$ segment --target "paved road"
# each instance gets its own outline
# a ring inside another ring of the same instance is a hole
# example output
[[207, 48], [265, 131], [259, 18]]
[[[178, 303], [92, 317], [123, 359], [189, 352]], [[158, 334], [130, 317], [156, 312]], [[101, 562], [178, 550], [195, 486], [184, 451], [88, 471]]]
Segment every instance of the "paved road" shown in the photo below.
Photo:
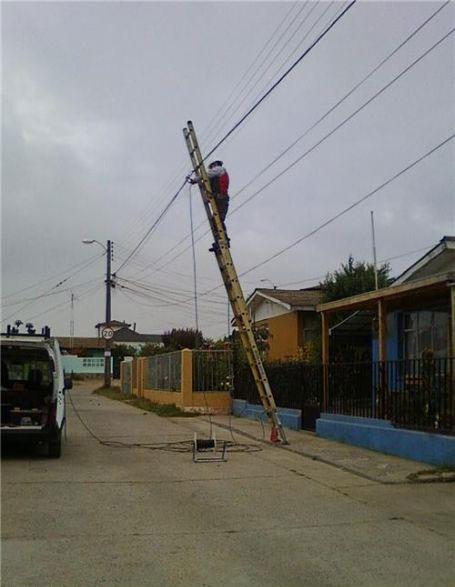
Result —
[[[296, 454], [267, 446], [259, 453], [230, 453], [228, 463], [192, 464], [190, 455], [141, 449], [111, 448], [97, 443], [72, 414], [64, 457], [59, 462], [15, 449], [4, 453], [2, 483], [2, 585], [27, 587], [108, 586], [211, 586], [394, 585], [455, 585], [455, 484], [384, 485]], [[78, 387], [71, 393], [82, 417], [101, 438], [126, 442], [156, 442], [192, 439], [193, 429], [208, 428], [200, 419], [162, 419], [129, 406], [92, 395]], [[218, 436], [230, 437], [226, 431], [219, 430]]]

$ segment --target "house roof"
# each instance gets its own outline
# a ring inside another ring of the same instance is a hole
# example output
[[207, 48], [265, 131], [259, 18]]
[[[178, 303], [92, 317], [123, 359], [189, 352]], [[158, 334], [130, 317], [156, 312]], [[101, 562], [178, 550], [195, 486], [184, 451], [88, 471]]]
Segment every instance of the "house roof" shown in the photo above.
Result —
[[[156, 334], [140, 334], [125, 327], [114, 332], [113, 342], [118, 343], [153, 343], [160, 344], [162, 341], [162, 335]], [[104, 349], [106, 343], [104, 338], [98, 337], [74, 337], [71, 344], [71, 337], [57, 337], [61, 347], [65, 349], [73, 348], [96, 349]]]
[[442, 272], [455, 270], [455, 236], [444, 236], [437, 245], [432, 248], [394, 280], [393, 285], [398, 285], [413, 280], [437, 274]]
[[74, 337], [71, 339], [71, 337], [61, 337], [57, 337], [59, 343], [62, 348], [69, 349], [71, 346], [71, 341], [72, 339], [72, 347], [75, 348], [100, 349], [104, 349], [105, 345], [105, 340], [101, 338], [95, 337]]
[[[109, 322], [110, 326], [121, 327], [130, 327], [131, 325], [130, 323], [126, 323], [125, 321], [112, 320]], [[105, 326], [106, 324], [106, 322], [100, 322], [95, 325], [95, 328], [100, 328]]]
[[322, 300], [322, 292], [319, 286], [310, 288], [295, 290], [268, 288], [256, 288], [247, 300], [247, 305], [253, 310], [265, 299], [276, 303], [284, 307], [289, 310], [314, 310], [316, 305]]
[[158, 344], [162, 342], [162, 335], [156, 334], [141, 334], [126, 327], [123, 327], [114, 332], [113, 340], [116, 342], [123, 342], [127, 343], [129, 342], [154, 343], [158, 343]]

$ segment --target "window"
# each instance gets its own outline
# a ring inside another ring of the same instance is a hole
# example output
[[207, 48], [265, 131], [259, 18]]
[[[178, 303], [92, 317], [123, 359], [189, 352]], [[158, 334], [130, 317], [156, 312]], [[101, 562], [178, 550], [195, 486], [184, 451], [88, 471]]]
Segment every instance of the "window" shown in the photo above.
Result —
[[104, 358], [102, 357], [97, 357], [95, 358], [83, 358], [82, 362], [82, 366], [85, 368], [99, 368], [104, 366]]
[[423, 351], [428, 350], [433, 351], [435, 358], [448, 356], [449, 342], [449, 315], [448, 311], [442, 310], [435, 310], [433, 311], [417, 311], [405, 313], [403, 323], [403, 354], [405, 359], [412, 359], [421, 358]]

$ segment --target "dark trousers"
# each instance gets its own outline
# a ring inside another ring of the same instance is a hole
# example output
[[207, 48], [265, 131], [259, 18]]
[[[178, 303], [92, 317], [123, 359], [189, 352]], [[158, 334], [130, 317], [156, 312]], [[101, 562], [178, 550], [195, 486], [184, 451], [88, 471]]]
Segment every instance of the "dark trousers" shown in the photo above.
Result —
[[228, 211], [229, 205], [229, 196], [225, 195], [215, 194], [212, 195], [214, 196], [216, 203], [217, 209], [224, 227], [224, 222]]

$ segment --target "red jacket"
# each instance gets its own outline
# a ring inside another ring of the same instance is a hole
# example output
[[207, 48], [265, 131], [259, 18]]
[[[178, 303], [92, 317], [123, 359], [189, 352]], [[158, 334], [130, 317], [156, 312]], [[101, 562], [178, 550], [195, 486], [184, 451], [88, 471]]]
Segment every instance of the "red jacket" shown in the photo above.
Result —
[[224, 167], [218, 166], [207, 170], [208, 177], [209, 177], [212, 194], [216, 194], [224, 196], [228, 196], [229, 180], [229, 176], [227, 172]]

